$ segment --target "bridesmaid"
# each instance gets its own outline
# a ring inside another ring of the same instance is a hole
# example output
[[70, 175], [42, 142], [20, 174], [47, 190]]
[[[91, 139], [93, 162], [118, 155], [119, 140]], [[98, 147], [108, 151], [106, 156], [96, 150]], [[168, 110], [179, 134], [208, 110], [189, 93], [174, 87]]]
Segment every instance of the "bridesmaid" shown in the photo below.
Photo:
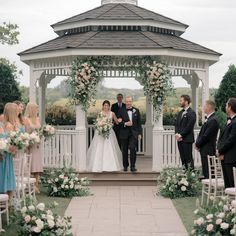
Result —
[[[5, 152], [2, 159], [0, 161], [0, 193], [8, 193], [10, 200], [12, 197], [13, 192], [16, 188], [16, 181], [14, 172], [13, 159], [13, 155], [16, 154], [17, 150], [15, 147], [11, 146], [9, 149], [11, 153], [9, 153]], [[18, 130], [17, 123], [17, 105], [13, 103], [8, 103], [5, 105], [4, 112], [4, 118], [3, 125], [0, 129], [0, 137], [3, 138], [7, 138], [9, 134], [9, 132]]]
[[[39, 146], [37, 145], [33, 146], [30, 151], [32, 155], [32, 160], [31, 171], [35, 178], [36, 178], [35, 189], [36, 193], [39, 193], [39, 177], [41, 172], [42, 174], [43, 170], [43, 158], [42, 153], [43, 155], [42, 148], [42, 142]], [[25, 122], [26, 130], [28, 133], [32, 133], [34, 131], [38, 131], [41, 127], [41, 123], [38, 114], [38, 105], [34, 103], [28, 103], [26, 107], [25, 116]]]
[[24, 104], [20, 101], [17, 100], [12, 103], [15, 103], [17, 105], [18, 117], [17, 122], [18, 128], [19, 126], [21, 132], [25, 132], [25, 123], [23, 114], [24, 108]]

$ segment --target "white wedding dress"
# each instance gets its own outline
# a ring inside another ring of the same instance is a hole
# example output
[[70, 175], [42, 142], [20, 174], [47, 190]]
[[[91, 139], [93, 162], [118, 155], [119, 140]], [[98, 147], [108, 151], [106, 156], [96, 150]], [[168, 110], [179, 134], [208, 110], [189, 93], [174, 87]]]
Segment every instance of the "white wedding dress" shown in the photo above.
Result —
[[[115, 132], [112, 129], [108, 138], [105, 138], [99, 135], [97, 131], [95, 131], [95, 134], [87, 153], [87, 170], [93, 172], [111, 172], [120, 171], [122, 168], [122, 154], [116, 138]], [[110, 112], [108, 117], [112, 118], [112, 112]]]

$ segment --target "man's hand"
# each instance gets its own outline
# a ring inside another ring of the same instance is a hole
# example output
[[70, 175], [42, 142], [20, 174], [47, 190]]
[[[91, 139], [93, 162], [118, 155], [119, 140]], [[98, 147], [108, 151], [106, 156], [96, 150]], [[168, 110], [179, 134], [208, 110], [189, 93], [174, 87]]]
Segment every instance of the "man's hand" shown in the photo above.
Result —
[[219, 158], [222, 162], [224, 159], [224, 155], [220, 155]]
[[129, 121], [125, 123], [125, 126], [131, 127], [133, 125], [132, 121]]
[[177, 133], [175, 136], [177, 141], [179, 142], [184, 140], [183, 139], [181, 135]]
[[122, 122], [122, 118], [118, 118], [117, 122], [118, 120], [118, 123], [120, 123]]
[[140, 133], [138, 136], [139, 141], [140, 140], [142, 139], [142, 135]]

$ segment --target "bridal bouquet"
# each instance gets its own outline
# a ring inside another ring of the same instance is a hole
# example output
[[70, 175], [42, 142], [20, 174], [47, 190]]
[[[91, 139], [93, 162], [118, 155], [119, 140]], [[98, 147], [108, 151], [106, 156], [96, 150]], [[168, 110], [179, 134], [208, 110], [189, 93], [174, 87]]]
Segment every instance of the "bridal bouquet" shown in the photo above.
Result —
[[29, 146], [30, 138], [30, 137], [29, 133], [24, 133], [13, 131], [9, 133], [9, 144], [15, 147], [19, 150], [23, 150], [24, 148]]
[[73, 236], [70, 232], [71, 226], [71, 217], [62, 217], [52, 212], [52, 210], [58, 204], [55, 202], [47, 207], [46, 207], [44, 203], [34, 204], [26, 204], [20, 211], [15, 213], [15, 222], [19, 228], [17, 236], [34, 236], [38, 235], [63, 236]]
[[104, 112], [100, 112], [98, 116], [95, 123], [95, 129], [99, 132], [97, 133], [105, 138], [108, 138], [110, 134], [110, 132], [113, 126], [112, 119], [107, 117], [107, 116], [102, 113]]
[[40, 136], [38, 132], [35, 131], [30, 134], [29, 135], [29, 146], [31, 147], [35, 145], [39, 145], [41, 141]]
[[9, 143], [7, 139], [1, 138], [0, 141], [0, 160], [3, 156], [4, 152], [8, 151], [9, 145]]
[[40, 136], [46, 138], [44, 139], [48, 139], [54, 136], [56, 132], [55, 128], [53, 126], [49, 125], [44, 125], [40, 130]]

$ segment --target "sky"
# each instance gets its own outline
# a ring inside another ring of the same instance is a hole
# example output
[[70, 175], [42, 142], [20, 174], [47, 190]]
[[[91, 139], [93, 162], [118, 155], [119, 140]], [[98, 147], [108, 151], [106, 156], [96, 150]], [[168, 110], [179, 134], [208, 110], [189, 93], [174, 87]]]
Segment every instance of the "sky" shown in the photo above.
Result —
[[[207, 47], [223, 54], [219, 62], [210, 67], [210, 87], [217, 88], [222, 78], [230, 64], [236, 64], [236, 32], [235, 28], [236, 20], [236, 1], [234, 0], [138, 0], [138, 5], [145, 8], [179, 21], [190, 26], [182, 36], [184, 38]], [[29, 70], [28, 66], [21, 62], [17, 53], [57, 37], [50, 25], [59, 21], [94, 8], [101, 5], [101, 0], [69, 0], [65, 1], [59, 0], [43, 0], [39, 1], [27, 0], [0, 0], [0, 23], [4, 22], [9, 22], [18, 24], [20, 32], [19, 40], [20, 44], [12, 46], [6, 46], [0, 45], [0, 57], [4, 57], [17, 64], [18, 68], [23, 70], [23, 77], [20, 78], [20, 84], [29, 86]], [[103, 84], [109, 87], [113, 87], [120, 88], [124, 87], [133, 88], [139, 88], [139, 84], [135, 80], [119, 79], [106, 79]], [[176, 87], [188, 85], [180, 78], [175, 78], [174, 81]], [[57, 85], [61, 79], [54, 79], [49, 87]]]

